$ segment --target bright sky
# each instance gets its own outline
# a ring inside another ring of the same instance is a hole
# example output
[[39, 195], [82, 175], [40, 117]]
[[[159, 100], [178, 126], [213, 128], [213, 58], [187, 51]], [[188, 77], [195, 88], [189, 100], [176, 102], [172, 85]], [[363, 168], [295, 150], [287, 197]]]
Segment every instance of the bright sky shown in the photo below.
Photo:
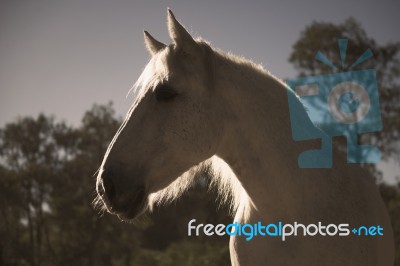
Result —
[[339, 23], [351, 16], [359, 21], [371, 37], [381, 44], [400, 41], [400, 35], [398, 29], [400, 4], [399, 0], [363, 1], [346, 0], [324, 1], [319, 0], [293, 1], [282, 0], [264, 1], [145, 1], [141, 4], [137, 1], [71, 0], [58, 1], [50, 0], [1, 0], [0, 5], [0, 127], [20, 116], [31, 115], [35, 116], [40, 112], [51, 114], [72, 124], [78, 124], [84, 112], [90, 108], [93, 103], [105, 103], [112, 100], [119, 115], [124, 115], [131, 103], [131, 99], [124, 97], [141, 72], [149, 57], [143, 43], [144, 28], [161, 41], [169, 43], [166, 25], [167, 6], [171, 8], [179, 20], [195, 35], [199, 35], [210, 41], [213, 46], [241, 55], [260, 63], [278, 77], [284, 78], [296, 76], [296, 72], [287, 61], [293, 44], [299, 37], [302, 30], [314, 20]]

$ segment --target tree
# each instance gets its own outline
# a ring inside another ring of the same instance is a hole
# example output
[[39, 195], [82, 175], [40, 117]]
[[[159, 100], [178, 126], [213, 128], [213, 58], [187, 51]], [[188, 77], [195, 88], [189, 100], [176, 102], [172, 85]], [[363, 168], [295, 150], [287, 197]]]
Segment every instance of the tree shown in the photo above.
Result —
[[[291, 62], [299, 72], [299, 76], [311, 76], [344, 71], [348, 71], [349, 66], [357, 60], [360, 55], [364, 53], [367, 49], [371, 49], [373, 53], [373, 59], [370, 59], [350, 70], [372, 69], [376, 70], [378, 83], [380, 102], [380, 106], [383, 122], [383, 130], [372, 135], [363, 136], [379, 147], [383, 153], [385, 160], [389, 157], [395, 157], [399, 158], [400, 144], [398, 141], [400, 134], [400, 121], [399, 117], [400, 109], [400, 43], [392, 43], [384, 45], [379, 45], [373, 38], [369, 37], [360, 24], [354, 18], [349, 18], [344, 23], [336, 24], [321, 22], [314, 22], [310, 25], [302, 32], [300, 37], [293, 46], [293, 50], [289, 58], [289, 62]], [[348, 39], [348, 43], [345, 67], [341, 67], [341, 59], [337, 44], [337, 40], [342, 38]], [[317, 51], [323, 52], [332, 63], [339, 67], [335, 70], [314, 59]]]
[[1, 138], [0, 145], [0, 154], [3, 164], [1, 188], [3, 197], [1, 208], [4, 218], [1, 224], [2, 232], [8, 236], [2, 247], [4, 252], [15, 255], [15, 251], [20, 252], [10, 264], [21, 264], [24, 259], [32, 265], [40, 265], [49, 247], [46, 242], [48, 235], [47, 225], [48, 205], [51, 188], [51, 181], [60, 165], [60, 155], [63, 151], [57, 145], [54, 135], [58, 133], [59, 129], [65, 127], [62, 123], [56, 124], [53, 118], [39, 115], [37, 119], [27, 118], [20, 119], [17, 123], [8, 124], [0, 133]]
[[186, 233], [187, 222], [194, 217], [200, 221], [228, 222], [227, 212], [216, 212], [215, 194], [208, 193], [205, 185], [195, 186], [183, 199], [172, 205], [164, 207], [147, 216], [146, 222], [142, 222], [139, 226], [122, 222], [114, 216], [107, 214], [100, 214], [93, 207], [92, 202], [95, 196], [95, 175], [108, 145], [121, 122], [115, 115], [112, 105], [95, 105], [83, 115], [82, 123], [77, 129], [42, 114], [35, 118], [26, 117], [6, 125], [0, 132], [0, 265], [100, 265], [176, 265], [177, 263], [199, 265], [210, 263], [221, 265], [229, 265], [228, 238], [189, 238]]
[[[84, 115], [81, 128], [75, 129], [42, 114], [35, 118], [23, 118], [8, 124], [0, 132], [0, 211], [2, 219], [0, 219], [0, 265], [70, 265], [74, 263], [81, 265], [109, 265], [129, 255], [136, 246], [137, 229], [129, 226], [109, 217], [102, 220], [92, 206], [95, 181], [93, 175], [100, 163], [109, 141], [120, 123], [115, 114], [111, 104], [104, 106], [96, 105]], [[98, 250], [107, 250], [98, 256]], [[122, 245], [115, 245], [123, 239]]]

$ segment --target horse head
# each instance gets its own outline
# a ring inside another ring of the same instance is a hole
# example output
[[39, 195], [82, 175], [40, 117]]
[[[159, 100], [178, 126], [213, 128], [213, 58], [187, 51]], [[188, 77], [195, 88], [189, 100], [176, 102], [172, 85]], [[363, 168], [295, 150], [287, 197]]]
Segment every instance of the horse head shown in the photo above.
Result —
[[153, 38], [148, 32], [144, 31], [144, 37], [147, 48], [152, 56], [150, 61], [134, 86], [135, 100], [123, 123], [111, 142], [105, 155], [97, 179], [97, 193], [109, 212], [116, 214], [122, 219], [132, 219], [146, 210], [149, 206], [149, 196], [168, 187], [171, 183], [192, 167], [213, 156], [216, 152], [218, 141], [222, 133], [222, 125], [215, 119], [218, 112], [219, 105], [215, 104], [213, 83], [212, 62], [211, 58], [213, 52], [209, 45], [200, 40], [195, 40], [175, 18], [172, 12], [168, 9], [168, 28], [170, 37], [173, 41], [171, 45], [166, 45]]

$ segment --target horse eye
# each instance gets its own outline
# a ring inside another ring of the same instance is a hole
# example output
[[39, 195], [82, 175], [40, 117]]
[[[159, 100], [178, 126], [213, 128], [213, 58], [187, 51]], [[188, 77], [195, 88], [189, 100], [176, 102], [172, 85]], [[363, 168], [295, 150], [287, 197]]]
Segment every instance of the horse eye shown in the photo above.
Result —
[[163, 102], [169, 101], [176, 97], [177, 96], [177, 92], [173, 89], [170, 87], [166, 85], [159, 85], [155, 90], [155, 96], [157, 101], [165, 101]]

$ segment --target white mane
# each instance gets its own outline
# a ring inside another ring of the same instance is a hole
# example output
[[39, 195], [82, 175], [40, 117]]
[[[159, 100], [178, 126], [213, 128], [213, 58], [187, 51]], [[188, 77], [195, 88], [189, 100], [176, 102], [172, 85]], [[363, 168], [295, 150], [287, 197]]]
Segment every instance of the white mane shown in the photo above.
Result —
[[210, 189], [216, 189], [221, 202], [229, 205], [232, 215], [239, 207], [246, 209], [246, 207], [249, 203], [249, 198], [245, 190], [229, 166], [222, 159], [217, 156], [214, 156], [209, 159], [193, 167], [179, 177], [167, 187], [149, 195], [149, 207], [151, 211], [154, 207], [154, 205], [157, 205], [169, 203], [177, 199], [186, 191], [194, 185], [196, 181], [197, 173], [205, 172], [211, 177]]

